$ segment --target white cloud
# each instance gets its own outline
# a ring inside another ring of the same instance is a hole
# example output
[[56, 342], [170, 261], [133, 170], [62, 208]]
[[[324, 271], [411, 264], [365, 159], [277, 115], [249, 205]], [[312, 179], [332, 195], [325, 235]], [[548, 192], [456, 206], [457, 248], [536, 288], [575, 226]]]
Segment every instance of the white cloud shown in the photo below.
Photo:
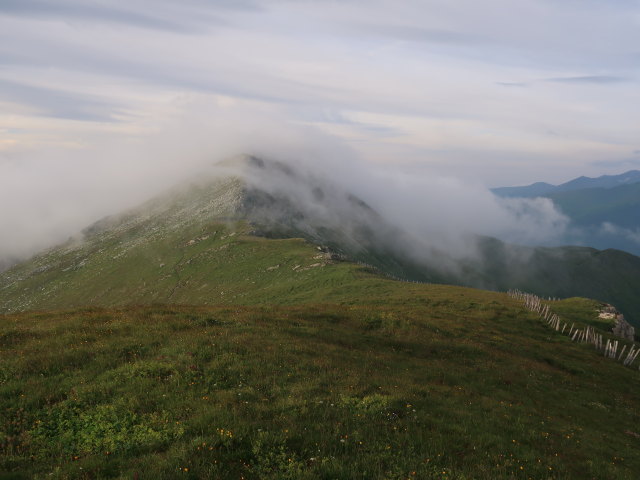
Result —
[[618, 236], [635, 243], [640, 245], [640, 229], [636, 229], [634, 230], [619, 226], [609, 222], [603, 222], [601, 225], [601, 233]]

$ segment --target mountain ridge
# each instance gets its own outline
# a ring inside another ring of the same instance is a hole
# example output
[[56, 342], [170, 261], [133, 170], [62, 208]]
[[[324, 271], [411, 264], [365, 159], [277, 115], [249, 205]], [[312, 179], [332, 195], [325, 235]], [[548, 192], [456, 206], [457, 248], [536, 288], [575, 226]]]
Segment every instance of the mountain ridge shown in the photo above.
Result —
[[527, 198], [541, 196], [546, 196], [557, 193], [588, 188], [601, 188], [608, 189], [623, 185], [633, 184], [640, 182], [640, 170], [631, 170], [617, 175], [604, 175], [597, 177], [591, 177], [581, 176], [558, 185], [555, 185], [544, 182], [538, 182], [524, 186], [500, 187], [492, 188], [491, 191], [495, 194], [502, 197], [516, 197]]

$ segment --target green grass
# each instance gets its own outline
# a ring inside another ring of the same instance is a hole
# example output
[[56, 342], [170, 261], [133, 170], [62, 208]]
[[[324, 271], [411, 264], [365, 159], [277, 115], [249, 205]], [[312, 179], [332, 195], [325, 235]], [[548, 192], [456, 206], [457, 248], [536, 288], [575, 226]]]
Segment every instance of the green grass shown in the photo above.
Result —
[[[640, 468], [638, 428], [640, 413], [637, 392], [640, 385], [639, 372], [599, 356], [591, 347], [577, 344], [551, 330], [507, 295], [463, 288], [409, 284], [366, 278], [352, 291], [343, 286], [342, 296], [358, 300], [350, 304], [307, 304], [284, 306], [147, 306], [112, 309], [91, 308], [53, 312], [31, 312], [0, 317], [0, 412], [0, 478], [148, 478], [345, 479], [349, 478], [526, 479], [635, 479]], [[589, 300], [553, 303], [567, 320], [588, 321]], [[386, 298], [379, 285], [387, 283]]]
[[290, 303], [323, 298], [346, 283], [353, 283], [355, 274], [360, 268], [352, 264], [327, 262], [314, 246], [300, 239], [275, 240], [246, 235], [250, 227], [245, 223], [227, 224], [215, 222], [184, 228], [170, 235], [148, 236], [145, 241], [138, 241], [134, 231], [130, 240], [119, 235], [87, 242], [68, 249], [55, 249], [7, 272], [0, 282], [0, 311], [63, 308], [91, 305], [108, 306], [157, 303], [208, 304], [228, 303], [257, 304], [267, 302]]
[[571, 318], [572, 323], [574, 321], [584, 325], [589, 325], [601, 331], [610, 332], [615, 323], [614, 320], [604, 319], [597, 317], [603, 305], [599, 302], [582, 298], [574, 297], [551, 302], [547, 302], [556, 314], [564, 318]]
[[[411, 301], [421, 292], [422, 284], [394, 282], [367, 268], [354, 263], [328, 260], [317, 247], [300, 238], [270, 239], [250, 235], [251, 227], [245, 222], [215, 222], [184, 227], [170, 235], [153, 236], [127, 230], [107, 238], [99, 237], [68, 248], [56, 248], [6, 272], [0, 282], [0, 312], [58, 309], [91, 306], [114, 307], [131, 305], [172, 304], [206, 305], [231, 304], [244, 305], [330, 303], [365, 303], [373, 305]], [[431, 285], [432, 289], [449, 292], [450, 286]]]

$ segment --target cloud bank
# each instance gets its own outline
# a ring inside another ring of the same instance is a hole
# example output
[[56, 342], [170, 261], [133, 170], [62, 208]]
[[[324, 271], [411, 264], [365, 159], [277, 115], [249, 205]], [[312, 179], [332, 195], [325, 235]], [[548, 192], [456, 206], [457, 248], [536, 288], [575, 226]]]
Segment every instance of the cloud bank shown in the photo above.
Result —
[[22, 257], [65, 240], [101, 217], [132, 207], [180, 183], [197, 177], [217, 161], [242, 153], [283, 161], [319, 177], [363, 199], [391, 223], [418, 237], [427, 239], [431, 246], [460, 252], [466, 247], [465, 238], [471, 234], [493, 235], [511, 241], [539, 244], [561, 235], [566, 221], [547, 200], [497, 199], [484, 186], [437, 174], [416, 176], [389, 165], [372, 165], [341, 139], [314, 127], [289, 122], [286, 111], [274, 110], [269, 104], [229, 102], [223, 99], [198, 96], [181, 104], [168, 118], [174, 119], [154, 126], [147, 135], [117, 144], [110, 135], [94, 140], [90, 147], [80, 148], [72, 154], [53, 150], [43, 157], [0, 162], [0, 204], [7, 206], [0, 211], [0, 224], [6, 226], [0, 240], [0, 258]]
[[[559, 183], [575, 176], [618, 173], [619, 165], [637, 161], [640, 93], [638, 65], [640, 37], [636, 2], [522, 0], [516, 3], [506, 0], [445, 2], [441, 0], [314, 2], [250, 0], [204, 1], [135, 0], [124, 3], [76, 0], [4, 0], [0, 10], [0, 256], [22, 256], [59, 241], [99, 217], [134, 204], [188, 176], [213, 159], [246, 151], [278, 157], [311, 158], [320, 165], [332, 158], [357, 158], [348, 177], [384, 213], [407, 225], [399, 213], [415, 207], [412, 218], [423, 215], [420, 234], [450, 238], [469, 230], [520, 242], [545, 243], [563, 228], [563, 220], [549, 205], [498, 201], [483, 187], [530, 183], [533, 179]], [[447, 212], [439, 211], [444, 198], [449, 205]]]

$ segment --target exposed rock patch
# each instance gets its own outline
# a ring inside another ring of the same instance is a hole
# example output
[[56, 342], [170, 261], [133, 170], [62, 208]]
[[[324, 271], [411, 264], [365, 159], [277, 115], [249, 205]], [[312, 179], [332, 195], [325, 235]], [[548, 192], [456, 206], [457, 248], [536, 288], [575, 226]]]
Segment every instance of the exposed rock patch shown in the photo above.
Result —
[[635, 335], [635, 328], [625, 320], [624, 315], [617, 310], [613, 305], [607, 304], [603, 304], [600, 310], [598, 317], [602, 319], [612, 320], [613, 322], [612, 332], [614, 335], [629, 341], [634, 341]]
[[615, 324], [612, 330], [613, 334], [617, 336], [625, 339], [630, 341], [634, 341], [635, 333], [635, 329], [625, 320], [623, 314], [617, 315]]

